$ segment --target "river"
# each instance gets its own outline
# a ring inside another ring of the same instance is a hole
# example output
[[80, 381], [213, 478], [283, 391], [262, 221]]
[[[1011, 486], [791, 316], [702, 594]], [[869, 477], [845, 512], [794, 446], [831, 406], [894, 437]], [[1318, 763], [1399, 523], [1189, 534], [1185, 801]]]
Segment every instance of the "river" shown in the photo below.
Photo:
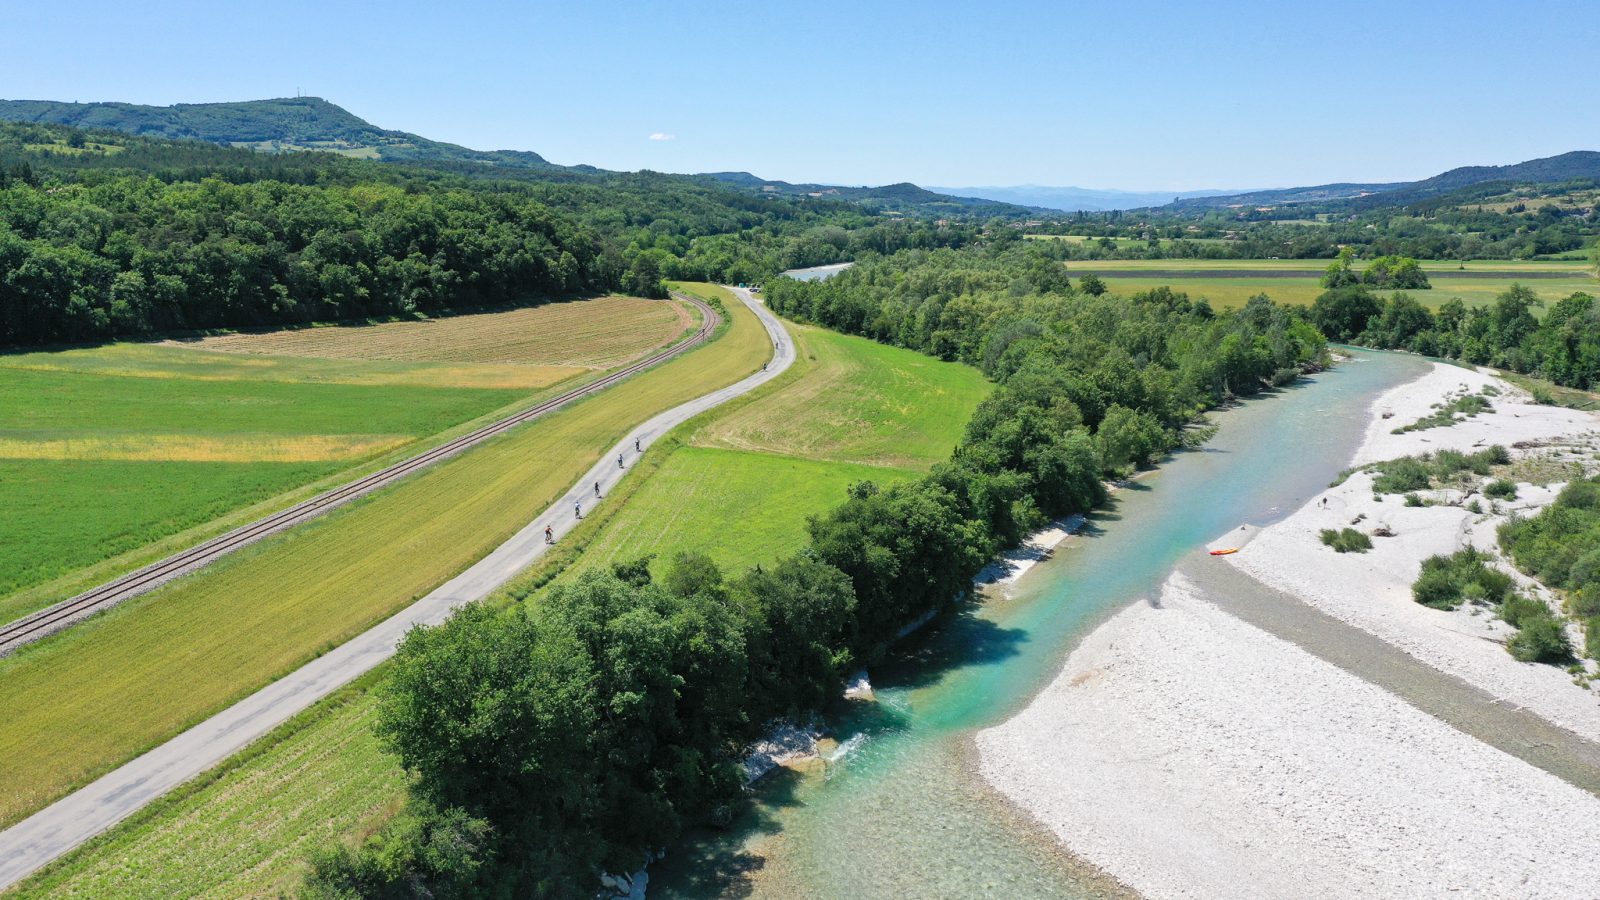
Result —
[[1265, 525], [1300, 506], [1345, 466], [1362, 439], [1369, 404], [1381, 392], [1421, 373], [1427, 362], [1406, 355], [1358, 352], [1350, 362], [1284, 390], [1214, 414], [1221, 430], [1205, 448], [1179, 454], [1116, 495], [1112, 506], [1092, 516], [1086, 529], [1016, 585], [1014, 596], [966, 606], [903, 644], [894, 663], [872, 672], [877, 702], [855, 703], [831, 725], [843, 741], [834, 760], [804, 775], [782, 771], [764, 781], [752, 810], [729, 832], [707, 834], [674, 848], [652, 871], [652, 897], [760, 896], [765, 897], [1090, 897], [1115, 895], [1118, 890], [1060, 850], [1055, 842], [985, 788], [973, 762], [972, 734], [1013, 715], [1053, 677], [1079, 638], [1112, 613], [1155, 592], [1183, 556], [1242, 523]]
[[834, 264], [805, 268], [787, 270], [779, 274], [799, 281], [817, 281], [824, 280], [852, 266], [854, 262], [843, 262]]

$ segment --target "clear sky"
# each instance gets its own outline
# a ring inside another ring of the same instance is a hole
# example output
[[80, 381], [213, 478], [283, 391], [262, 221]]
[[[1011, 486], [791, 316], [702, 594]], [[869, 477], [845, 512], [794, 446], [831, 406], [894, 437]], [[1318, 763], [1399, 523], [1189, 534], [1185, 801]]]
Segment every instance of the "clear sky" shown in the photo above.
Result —
[[1593, 2], [1484, 2], [1040, 2], [586, 2], [176, 2], [167, 0], [5, 1], [0, 11], [0, 95], [8, 99], [113, 100], [159, 104], [309, 95], [325, 97], [375, 124], [482, 149], [533, 149], [555, 162], [678, 172], [748, 170], [768, 178], [853, 184], [911, 181], [947, 185], [1051, 184], [1136, 189], [1243, 188], [1419, 178], [1465, 164], [1502, 164], [1577, 149], [1600, 149], [1600, 6]]

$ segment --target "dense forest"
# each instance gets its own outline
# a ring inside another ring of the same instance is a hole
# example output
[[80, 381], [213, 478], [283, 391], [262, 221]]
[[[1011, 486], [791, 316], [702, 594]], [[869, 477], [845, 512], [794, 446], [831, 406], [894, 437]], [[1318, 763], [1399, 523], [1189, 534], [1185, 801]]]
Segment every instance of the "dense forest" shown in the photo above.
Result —
[[960, 600], [991, 555], [1049, 519], [1088, 510], [1106, 501], [1104, 478], [1119, 476], [1205, 434], [1189, 427], [1206, 407], [1289, 380], [1325, 358], [1324, 340], [1301, 315], [1259, 299], [1244, 310], [1220, 314], [1164, 289], [1122, 299], [1077, 290], [1051, 255], [1018, 240], [962, 249], [909, 250], [869, 257], [826, 283], [771, 282], [768, 303], [787, 316], [978, 365], [1000, 385], [976, 412], [954, 454], [921, 480], [886, 488], [860, 482], [833, 511], [810, 521], [808, 547], [774, 566], [729, 576], [697, 553], [678, 556], [658, 583], [644, 560], [586, 574], [506, 609], [468, 608], [440, 627], [412, 632], [382, 693], [379, 732], [417, 779], [406, 812], [358, 848], [334, 848], [315, 857], [306, 888], [309, 896], [591, 896], [601, 872], [632, 872], [694, 824], [727, 822], [744, 796], [740, 752], [771, 720], [825, 708], [854, 667], [880, 659], [908, 623]]
[[77, 342], [159, 331], [264, 326], [416, 314], [614, 291], [658, 296], [662, 278], [751, 281], [787, 268], [838, 261], [864, 251], [959, 245], [974, 238], [975, 226], [875, 219], [849, 204], [804, 198], [764, 198], [692, 180], [648, 173], [595, 175], [506, 170], [467, 164], [431, 168], [378, 163], [322, 153], [265, 154], [190, 141], [155, 139], [40, 125], [0, 124], [0, 346]]

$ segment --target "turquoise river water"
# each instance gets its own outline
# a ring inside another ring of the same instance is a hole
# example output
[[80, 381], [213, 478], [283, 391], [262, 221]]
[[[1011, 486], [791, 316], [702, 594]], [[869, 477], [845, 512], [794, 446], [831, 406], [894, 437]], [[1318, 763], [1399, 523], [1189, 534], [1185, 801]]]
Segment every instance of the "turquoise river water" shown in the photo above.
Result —
[[871, 672], [877, 700], [853, 704], [830, 724], [842, 742], [828, 762], [805, 774], [782, 771], [764, 781], [753, 809], [734, 829], [692, 839], [651, 868], [652, 897], [1096, 897], [1117, 892], [984, 786], [976, 770], [971, 735], [1016, 713], [1054, 676], [1078, 639], [1115, 611], [1156, 591], [1181, 558], [1241, 524], [1266, 524], [1302, 505], [1346, 465], [1361, 440], [1371, 402], [1384, 390], [1422, 374], [1427, 364], [1414, 356], [1357, 352], [1353, 360], [1286, 390], [1214, 415], [1221, 429], [1204, 449], [1181, 453], [1116, 495], [1114, 503], [1016, 586], [1013, 597], [966, 605], [905, 642], [893, 663]]

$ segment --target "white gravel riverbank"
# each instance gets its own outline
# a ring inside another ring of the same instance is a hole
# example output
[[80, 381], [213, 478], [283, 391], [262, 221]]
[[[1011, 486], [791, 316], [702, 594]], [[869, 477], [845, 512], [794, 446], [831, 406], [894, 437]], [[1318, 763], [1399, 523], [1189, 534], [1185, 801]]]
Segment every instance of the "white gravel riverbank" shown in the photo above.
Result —
[[[1415, 603], [1410, 592], [1424, 559], [1472, 545], [1489, 551], [1497, 546], [1496, 529], [1512, 514], [1530, 514], [1552, 502], [1563, 483], [1541, 486], [1519, 483], [1517, 500], [1496, 502], [1479, 495], [1481, 515], [1455, 505], [1405, 506], [1401, 495], [1373, 496], [1371, 474], [1357, 473], [1283, 520], [1256, 533], [1242, 551], [1226, 560], [1260, 581], [1294, 595], [1334, 617], [1377, 636], [1429, 665], [1592, 740], [1600, 741], [1600, 698], [1558, 667], [1518, 662], [1502, 646], [1513, 631], [1490, 613], [1467, 604], [1455, 611], [1434, 610]], [[1425, 377], [1392, 390], [1375, 401], [1365, 441], [1355, 457], [1357, 465], [1449, 449], [1471, 452], [1495, 443], [1508, 447], [1515, 458], [1541, 457], [1595, 467], [1600, 444], [1600, 416], [1564, 408], [1532, 405], [1516, 388], [1487, 374], [1437, 363]], [[1500, 393], [1490, 399], [1495, 408], [1454, 425], [1398, 434], [1391, 431], [1434, 412], [1431, 405], [1463, 392], [1480, 393], [1486, 386]], [[1386, 526], [1395, 536], [1374, 538], [1369, 552], [1338, 554], [1320, 543], [1320, 530], [1352, 526], [1364, 532]], [[1459, 492], [1424, 492], [1431, 499], [1456, 500]]]
[[[977, 736], [980, 770], [990, 784], [1050, 829], [1067, 848], [1148, 897], [1575, 897], [1600, 895], [1600, 858], [1584, 849], [1600, 836], [1600, 798], [1462, 732], [1377, 686], [1228, 614], [1175, 574], [1156, 600], [1123, 611], [1084, 640], [1058, 677], [1020, 715]], [[1591, 740], [1600, 740], [1600, 698], [1560, 668], [1517, 662], [1502, 646], [1512, 631], [1486, 611], [1437, 611], [1415, 604], [1409, 591], [1424, 558], [1470, 545], [1492, 549], [1499, 523], [1549, 504], [1561, 485], [1519, 484], [1517, 500], [1495, 504], [1479, 495], [1483, 513], [1469, 512], [1460, 493], [1432, 492], [1439, 505], [1407, 507], [1400, 495], [1374, 500], [1371, 475], [1359, 472], [1276, 524], [1222, 534], [1211, 546], [1243, 548], [1213, 564], [1233, 566], [1419, 659]], [[1531, 404], [1519, 390], [1484, 373], [1438, 364], [1428, 374], [1377, 399], [1355, 465], [1450, 448], [1470, 452], [1498, 443], [1529, 464], [1594, 466], [1600, 446], [1600, 416]], [[1490, 387], [1493, 410], [1453, 425], [1393, 435], [1454, 396]], [[1319, 541], [1321, 529], [1346, 527], [1393, 532], [1364, 553], [1337, 554]]]
[[1097, 630], [1071, 655], [1062, 673], [1018, 716], [977, 736], [982, 774], [992, 785], [1047, 826], [1072, 851], [1148, 897], [1591, 897], [1600, 881], [1600, 859], [1589, 850], [1600, 837], [1600, 799], [1460, 732], [1299, 648], [1227, 615], [1174, 575], [1157, 604], [1131, 607]]

